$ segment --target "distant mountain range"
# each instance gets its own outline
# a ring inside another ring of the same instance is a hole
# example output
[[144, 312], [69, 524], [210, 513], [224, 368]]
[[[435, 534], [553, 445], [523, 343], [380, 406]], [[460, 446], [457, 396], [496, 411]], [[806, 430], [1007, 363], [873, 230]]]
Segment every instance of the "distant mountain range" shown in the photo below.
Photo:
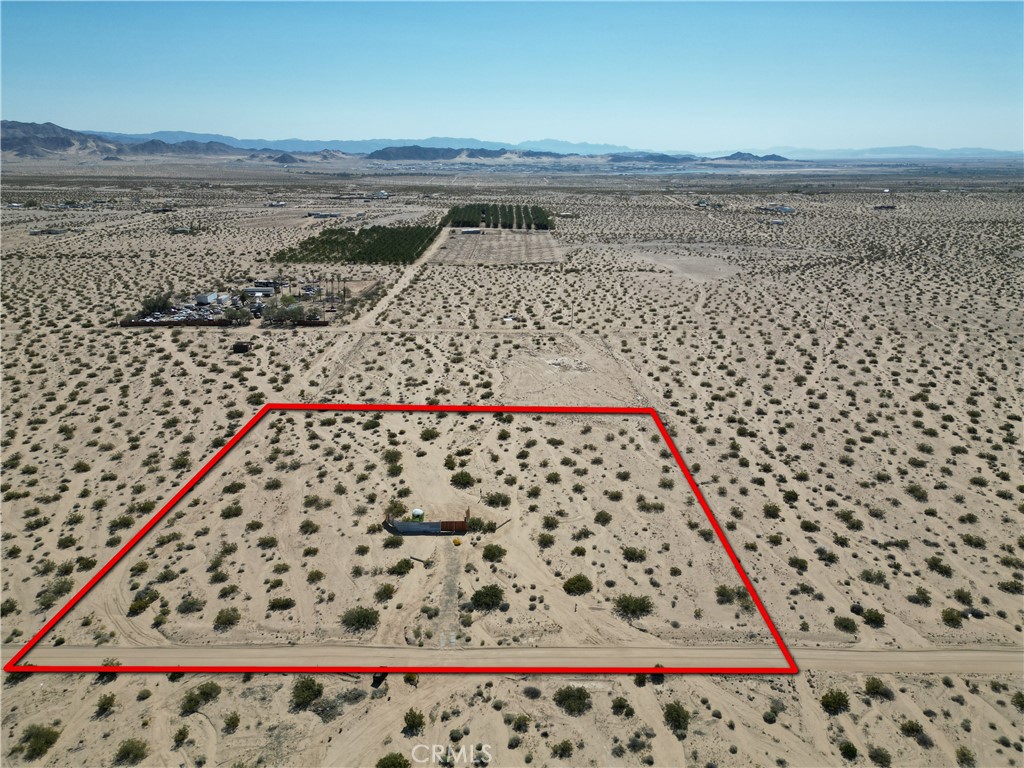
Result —
[[[881, 147], [858, 149], [819, 149], [784, 146], [761, 149], [755, 149], [735, 154], [754, 154], [766, 159], [781, 155], [791, 159], [804, 160], [867, 160], [928, 159], [1017, 159], [1024, 157], [1024, 152], [981, 148], [967, 148], [939, 149], [914, 145]], [[724, 155], [726, 151], [712, 151], [701, 154], [708, 156]]]
[[675, 164], [713, 162], [720, 164], [771, 163], [800, 160], [999, 159], [1021, 159], [1024, 153], [980, 148], [940, 149], [912, 146], [824, 150], [790, 147], [775, 147], [765, 150], [721, 151], [697, 153], [687, 151], [659, 152], [632, 149], [626, 146], [569, 142], [551, 139], [513, 143], [492, 142], [469, 138], [437, 137], [416, 140], [404, 139], [337, 140], [323, 141], [291, 139], [275, 141], [259, 139], [237, 139], [231, 136], [177, 131], [163, 131], [147, 134], [128, 134], [98, 131], [75, 131], [50, 123], [28, 123], [4, 120], [0, 133], [3, 152], [12, 152], [21, 157], [45, 157], [74, 152], [100, 156], [105, 160], [157, 155], [206, 156], [238, 156], [243, 150], [282, 164], [305, 162], [292, 154], [319, 154], [323, 160], [343, 154], [364, 155], [371, 160], [535, 159], [590, 156], [610, 163]]
[[163, 131], [147, 134], [127, 134], [83, 129], [81, 133], [93, 135], [127, 144], [156, 140], [171, 143], [187, 141], [214, 142], [245, 149], [272, 149], [290, 152], [317, 152], [324, 149], [334, 150], [352, 154], [366, 154], [396, 146], [415, 146], [441, 149], [458, 148], [488, 150], [533, 151], [563, 154], [600, 155], [633, 151], [627, 146], [570, 142], [551, 139], [515, 143], [486, 141], [472, 138], [442, 137], [432, 137], [420, 139], [312, 140], [296, 139], [271, 140], [259, 139], [239, 139], [228, 135], [195, 133], [180, 131]]
[[724, 150], [696, 152], [686, 150], [656, 151], [638, 150], [622, 145], [583, 143], [546, 139], [516, 143], [485, 141], [473, 138], [433, 137], [421, 139], [314, 140], [292, 139], [279, 140], [241, 139], [226, 135], [193, 133], [181, 131], [164, 131], [147, 134], [123, 134], [99, 131], [81, 131], [125, 143], [134, 143], [156, 140], [172, 143], [188, 141], [215, 142], [246, 149], [272, 149], [284, 151], [314, 152], [326, 149], [355, 154], [369, 154], [386, 148], [413, 146], [444, 149], [453, 148], [541, 152], [568, 155], [584, 155], [688, 157], [706, 157], [739, 160], [735, 155], [747, 155], [770, 161], [782, 158], [801, 160], [842, 159], [885, 159], [1020, 158], [1023, 152], [975, 148], [938, 149], [914, 145], [857, 149], [820, 149], [783, 146], [764, 149]]

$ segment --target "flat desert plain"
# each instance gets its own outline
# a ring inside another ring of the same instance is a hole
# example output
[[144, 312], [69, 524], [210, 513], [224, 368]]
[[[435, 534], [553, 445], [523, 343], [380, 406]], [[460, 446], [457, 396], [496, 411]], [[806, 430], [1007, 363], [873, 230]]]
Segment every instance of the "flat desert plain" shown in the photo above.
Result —
[[[654, 423], [630, 416], [381, 412], [373, 404], [533, 405], [655, 408], [801, 671], [790, 675], [392, 674], [374, 688], [369, 674], [5, 673], [2, 691], [4, 765], [364, 766], [413, 764], [734, 766], [908, 765], [1010, 766], [1024, 764], [1024, 456], [1021, 452], [1024, 366], [1024, 195], [1010, 177], [965, 173], [937, 182], [902, 169], [889, 175], [604, 177], [503, 174], [322, 178], [271, 171], [239, 173], [199, 166], [118, 168], [118, 175], [18, 167], [2, 188], [2, 587], [3, 657], [6, 664], [265, 404], [362, 403], [369, 411], [270, 411], [22, 660], [23, 664], [398, 666], [600, 666], [611, 657], [627, 665], [787, 666]], [[451, 206], [479, 203], [539, 205], [555, 214], [552, 231], [496, 230], [475, 236], [445, 227], [415, 264], [277, 263], [272, 255], [326, 228], [437, 224]], [[116, 323], [162, 293], [183, 304], [204, 291], [236, 292], [256, 279], [276, 279], [301, 304], [337, 307], [326, 326], [126, 327]], [[420, 507], [428, 520], [473, 519], [461, 538], [394, 536], [380, 525]], [[757, 209], [785, 204], [794, 212], [780, 216]], [[388, 200], [358, 194], [387, 186]]]

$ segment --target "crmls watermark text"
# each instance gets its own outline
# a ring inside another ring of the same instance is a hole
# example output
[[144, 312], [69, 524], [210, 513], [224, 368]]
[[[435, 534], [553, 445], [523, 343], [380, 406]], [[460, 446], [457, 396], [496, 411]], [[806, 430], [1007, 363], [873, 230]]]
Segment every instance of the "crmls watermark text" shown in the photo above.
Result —
[[450, 744], [416, 744], [412, 750], [412, 760], [418, 764], [446, 765], [451, 766], [461, 765], [486, 764], [492, 760], [491, 745], [487, 744], [467, 745], [462, 745], [457, 748]]

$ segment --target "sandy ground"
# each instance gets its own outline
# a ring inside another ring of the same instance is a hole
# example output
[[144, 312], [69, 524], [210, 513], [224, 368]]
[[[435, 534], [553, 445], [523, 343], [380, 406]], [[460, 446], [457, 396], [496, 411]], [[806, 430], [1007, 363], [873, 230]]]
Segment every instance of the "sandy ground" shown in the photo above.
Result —
[[[294, 675], [228, 675], [197, 714], [181, 715], [186, 692], [212, 677], [123, 674], [103, 682], [95, 674], [6, 676], [3, 691], [4, 764], [29, 762], [15, 749], [28, 726], [51, 724], [61, 735], [37, 765], [110, 765], [121, 740], [143, 738], [149, 749], [146, 765], [372, 765], [389, 751], [411, 756], [415, 744], [489, 744], [493, 765], [843, 765], [840, 742], [896, 765], [1019, 765], [1024, 611], [1021, 196], [987, 175], [948, 186], [851, 177], [826, 196], [791, 191], [820, 183], [790, 177], [757, 190], [747, 180], [500, 178], [500, 174], [387, 178], [393, 199], [374, 203], [334, 200], [380, 181], [207, 171], [203, 181], [147, 177], [145, 169], [7, 177], [0, 200], [106, 200], [83, 210], [3, 209], [3, 570], [5, 660], [266, 401], [639, 405], [657, 408], [803, 671], [792, 677], [667, 676], [640, 686], [630, 676], [394, 675], [372, 694], [367, 676], [317, 675], [325, 690], [313, 709], [290, 706]], [[149, 568], [135, 579], [161, 590], [168, 618], [154, 629], [161, 601], [128, 618], [132, 575], [111, 577], [51, 634], [38, 653], [144, 659], [150, 647], [229, 656], [240, 638], [252, 654], [311, 653], [318, 636], [341, 653], [364, 653], [340, 631], [342, 605], [367, 603], [384, 582], [397, 588], [369, 646], [381, 653], [608, 653], [603, 641], [649, 648], [651, 641], [741, 657], [748, 614], [713, 591], [728, 582], [710, 555], [720, 554], [683, 498], [679, 473], [637, 426], [469, 421], [434, 442], [420, 440], [423, 423], [370, 431], [297, 413], [230, 457], [162, 522], [184, 535], [162, 545], [141, 544]], [[553, 234], [483, 236], [476, 245], [449, 235], [414, 266], [338, 268], [338, 277], [379, 288], [325, 329], [134, 329], [108, 327], [143, 298], [163, 289], [186, 296], [212, 285], [228, 288], [275, 271], [267, 257], [326, 225], [301, 213], [322, 209], [379, 221], [435, 221], [448, 205], [471, 200], [534, 203], [564, 214]], [[480, 557], [487, 533], [466, 542], [450, 559], [435, 541], [388, 550], [368, 528], [403, 483], [438, 510], [515, 520], [491, 535], [509, 554], [493, 571]], [[657, 609], [638, 645], [635, 628], [606, 610], [570, 615], [559, 583], [578, 562], [598, 587], [586, 599], [601, 601], [627, 589], [648, 589]], [[512, 625], [502, 612], [461, 623], [463, 599], [491, 579], [504, 585]], [[466, 470], [485, 481], [471, 493], [452, 487], [444, 457], [468, 446]], [[568, 716], [553, 700], [557, 689], [584, 685], [593, 706], [583, 716]], [[692, 714], [685, 740], [664, 724], [663, 707], [676, 699]], [[228, 581], [209, 584], [211, 559], [222, 542], [239, 545], [222, 563]], [[395, 578], [385, 570], [406, 553], [436, 564]], [[213, 632], [214, 608], [237, 606], [242, 616], [234, 630]], [[826, 690], [848, 693], [848, 710], [829, 716], [820, 704]], [[427, 716], [422, 735], [403, 735], [403, 716], [411, 707]], [[635, 535], [648, 561], [622, 562], [623, 535]], [[791, 204], [784, 226], [769, 225], [757, 206]], [[540, 557], [536, 538], [552, 513], [556, 544]], [[414, 616], [426, 602], [443, 610], [415, 636]], [[441, 648], [439, 637], [465, 632], [473, 648]], [[382, 451], [401, 451], [402, 473], [389, 477]], [[876, 211], [882, 186], [895, 188], [897, 209]], [[663, 513], [640, 512], [635, 496], [667, 502]], [[508, 493], [509, 508], [481, 504], [485, 492]], [[189, 591], [207, 603], [197, 613], [180, 613]], [[600, 508], [627, 525], [602, 527], [592, 521]], [[266, 611], [275, 595], [296, 599], [292, 610]], [[116, 694], [110, 714], [95, 716], [100, 694]], [[237, 338], [257, 342], [249, 355], [231, 355]], [[533, 647], [504, 646], [510, 635], [534, 638]], [[37, 226], [70, 230], [65, 235], [29, 236]], [[635, 712], [626, 718], [610, 702], [623, 696]], [[171, 226], [197, 224], [195, 235], [170, 235]], [[672, 521], [643, 531], [643, 514]], [[573, 753], [552, 757], [552, 746], [568, 739]], [[574, 543], [571, 534], [586, 524], [595, 534]], [[224, 717], [236, 710], [242, 722], [225, 732]], [[366, 557], [364, 576], [350, 577], [356, 558]], [[305, 517], [321, 526], [307, 535], [297, 528]], [[864, 692], [870, 676], [889, 693]], [[184, 724], [189, 736], [177, 747], [172, 736]], [[220, 516], [237, 499], [242, 515]], [[277, 547], [262, 549], [258, 539], [273, 535]], [[285, 199], [287, 209], [267, 209], [268, 200]]]

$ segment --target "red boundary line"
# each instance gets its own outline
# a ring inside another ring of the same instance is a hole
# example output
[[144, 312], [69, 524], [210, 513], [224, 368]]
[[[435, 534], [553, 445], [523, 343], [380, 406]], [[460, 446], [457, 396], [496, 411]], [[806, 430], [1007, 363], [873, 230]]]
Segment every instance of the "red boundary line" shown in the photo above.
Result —
[[[384, 671], [399, 673], [411, 672], [418, 673], [621, 674], [795, 674], [800, 670], [721, 528], [656, 410], [651, 408], [550, 406], [452, 405], [282, 403], [264, 405], [113, 557], [2, 667], [5, 672], [153, 673], [174, 672], [205, 673], [372, 673]], [[611, 414], [616, 415], [646, 415], [651, 417], [665, 441], [787, 663], [785, 667], [512, 667], [296, 666], [170, 666], [34, 665], [17, 663], [123, 558], [268, 412], [277, 410], [350, 411], [415, 411], [438, 412]]]

